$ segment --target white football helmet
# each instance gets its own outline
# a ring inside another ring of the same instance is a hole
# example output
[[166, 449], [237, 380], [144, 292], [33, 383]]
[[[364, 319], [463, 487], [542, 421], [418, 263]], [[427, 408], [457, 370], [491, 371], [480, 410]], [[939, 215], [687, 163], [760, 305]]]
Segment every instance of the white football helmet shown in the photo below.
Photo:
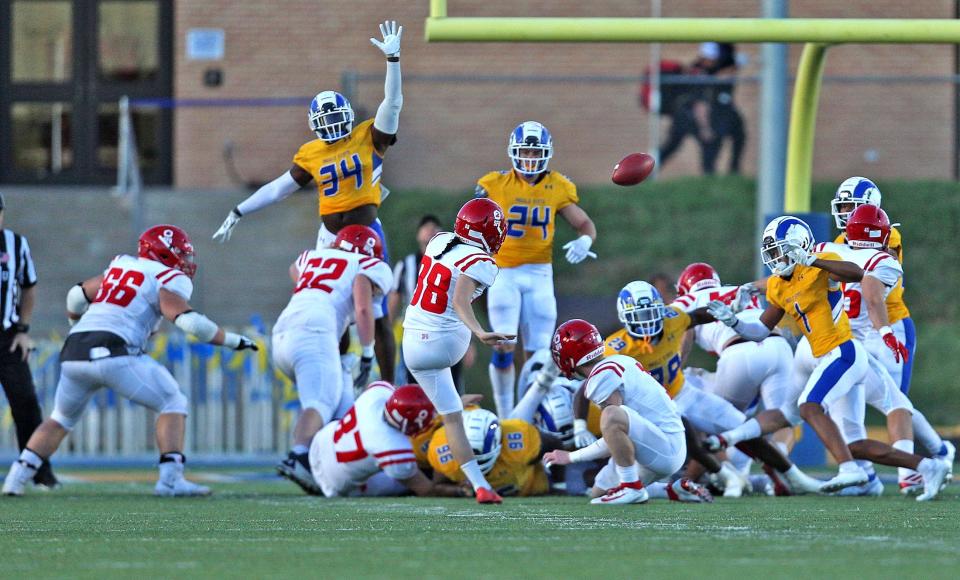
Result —
[[840, 184], [831, 203], [831, 211], [838, 229], [844, 230], [851, 213], [861, 205], [867, 204], [881, 206], [881, 193], [878, 187], [870, 180], [866, 178], [855, 176], [847, 179]]
[[536, 411], [533, 418], [534, 425], [541, 431], [556, 437], [561, 440], [565, 448], [573, 448], [574, 438], [573, 392], [570, 388], [574, 381], [561, 377], [556, 379], [550, 390], [541, 402]]
[[517, 126], [510, 135], [508, 147], [508, 155], [512, 161], [514, 169], [527, 176], [532, 176], [545, 172], [553, 153], [553, 145], [551, 133], [540, 123], [533, 121], [525, 121]]
[[815, 242], [811, 228], [802, 220], [792, 216], [781, 216], [771, 221], [765, 228], [762, 235], [762, 242], [761, 255], [763, 262], [775, 276], [789, 276], [795, 268], [796, 264], [787, 254], [792, 248], [799, 247], [810, 252]]
[[647, 282], [643, 281], [635, 281], [628, 284], [620, 291], [617, 301], [618, 318], [630, 335], [636, 338], [650, 338], [658, 335], [663, 331], [664, 305], [662, 297], [656, 288]]
[[316, 95], [311, 103], [308, 116], [310, 128], [314, 131], [318, 138], [326, 142], [333, 142], [348, 136], [352, 130], [354, 119], [354, 113], [348, 99], [338, 92], [332, 91], [325, 91]]
[[468, 440], [475, 455], [481, 471], [485, 474], [490, 471], [498, 459], [502, 445], [502, 430], [497, 416], [490, 411], [483, 409], [472, 409], [463, 412], [463, 421]]

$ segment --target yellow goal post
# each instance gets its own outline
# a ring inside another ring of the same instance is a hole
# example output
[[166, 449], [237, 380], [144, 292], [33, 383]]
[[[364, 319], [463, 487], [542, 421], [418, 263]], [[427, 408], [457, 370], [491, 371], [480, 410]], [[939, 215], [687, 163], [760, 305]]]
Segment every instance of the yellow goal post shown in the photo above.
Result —
[[430, 13], [425, 26], [425, 37], [428, 42], [577, 42], [670, 43], [711, 41], [741, 43], [805, 43], [796, 79], [790, 117], [784, 197], [785, 212], [809, 212], [815, 125], [822, 77], [827, 49], [832, 45], [850, 43], [893, 44], [960, 44], [960, 20], [928, 19], [692, 18], [454, 17], [447, 17], [447, 0], [430, 0]]

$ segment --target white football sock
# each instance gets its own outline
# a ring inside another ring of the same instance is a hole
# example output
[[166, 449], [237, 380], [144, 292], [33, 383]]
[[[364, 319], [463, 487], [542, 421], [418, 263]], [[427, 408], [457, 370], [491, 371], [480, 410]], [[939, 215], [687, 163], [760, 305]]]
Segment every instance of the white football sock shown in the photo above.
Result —
[[670, 499], [667, 490], [668, 484], [664, 482], [652, 482], [649, 486], [645, 486], [651, 499]]
[[475, 491], [479, 488], [484, 487], [492, 490], [492, 488], [487, 481], [476, 460], [475, 459], [461, 465], [461, 469], [468, 479]]
[[513, 409], [515, 401], [515, 369], [513, 364], [506, 368], [497, 368], [492, 363], [488, 365], [488, 371], [493, 393], [496, 410], [498, 417], [503, 418], [509, 417]]
[[839, 472], [842, 473], [854, 472], [863, 471], [860, 465], [855, 461], [847, 461], [839, 464]]
[[942, 439], [933, 428], [922, 413], [918, 410], [914, 409], [912, 416], [912, 422], [915, 442], [928, 454], [932, 456], [940, 452], [943, 445]]
[[19, 457], [19, 461], [36, 472], [41, 466], [44, 460], [32, 450], [24, 448]]
[[761, 436], [762, 432], [759, 422], [755, 418], [751, 418], [739, 426], [731, 430], [725, 432], [721, 434], [727, 442], [728, 446], [732, 446], [742, 441], [753, 439]]
[[[914, 453], [914, 441], [906, 439], [895, 441], [892, 445], [895, 449], [908, 453]], [[908, 468], [898, 467], [898, 480], [903, 481], [915, 471]]]
[[305, 445], [299, 444], [292, 447], [292, 453], [295, 455], [301, 455], [309, 453], [309, 448]]
[[639, 465], [636, 461], [631, 465], [626, 467], [615, 464], [616, 471], [620, 479], [621, 483], [633, 483], [639, 481]]

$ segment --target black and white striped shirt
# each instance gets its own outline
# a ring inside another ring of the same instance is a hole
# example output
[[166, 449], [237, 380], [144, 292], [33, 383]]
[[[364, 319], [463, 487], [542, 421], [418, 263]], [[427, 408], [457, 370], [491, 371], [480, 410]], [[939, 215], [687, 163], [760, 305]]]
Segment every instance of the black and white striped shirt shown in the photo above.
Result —
[[418, 253], [414, 254], [409, 254], [402, 260], [396, 263], [394, 269], [394, 284], [392, 290], [400, 295], [400, 305], [405, 306], [407, 301], [411, 299], [416, 287], [420, 262], [422, 258], [422, 254]]
[[26, 237], [18, 234], [8, 229], [1, 229], [0, 234], [0, 314], [4, 331], [20, 321], [20, 306], [22, 290], [34, 286], [37, 282], [37, 274]]

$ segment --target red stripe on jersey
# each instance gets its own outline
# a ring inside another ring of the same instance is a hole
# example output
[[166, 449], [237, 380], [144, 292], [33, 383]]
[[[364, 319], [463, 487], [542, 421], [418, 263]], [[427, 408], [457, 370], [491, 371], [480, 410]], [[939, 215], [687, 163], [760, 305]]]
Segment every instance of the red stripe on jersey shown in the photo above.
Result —
[[167, 268], [154, 276], [158, 279], [162, 279], [161, 278], [174, 270], [173, 268]]
[[462, 264], [472, 259], [477, 258], [490, 258], [486, 254], [480, 253], [473, 253], [466, 256], [454, 264], [455, 267], [460, 268], [461, 264]]
[[879, 253], [869, 260], [867, 264], [864, 269], [866, 271], [872, 271], [884, 260], [893, 257], [888, 254], [884, 252], [885, 253]]
[[416, 463], [416, 458], [407, 458], [409, 459], [394, 460], [378, 463], [379, 468], [383, 468], [390, 465], [408, 463]]
[[391, 455], [406, 454], [411, 454], [414, 452], [410, 449], [404, 449], [400, 450], [392, 450], [379, 453], [375, 453], [374, 456], [378, 458], [387, 456]]
[[164, 279], [161, 279], [160, 282], [162, 285], [166, 285], [178, 276], [183, 275], [183, 273], [178, 271], [175, 271], [175, 272], [168, 276]]
[[462, 272], [466, 272], [470, 267], [479, 262], [488, 262], [495, 265], [495, 261], [489, 257], [484, 255], [485, 256], [477, 256], [472, 260], [467, 263], [463, 267], [458, 266]]
[[375, 259], [373, 261], [369, 262], [364, 265], [364, 262], [361, 261], [361, 266], [363, 270], [366, 270], [374, 267], [377, 266], [380, 261]]
[[685, 306], [689, 306], [693, 304], [695, 299], [689, 295], [685, 295], [675, 298], [675, 302], [679, 303]]
[[305, 264], [307, 260], [308, 254], [310, 250], [306, 250], [298, 257], [297, 264], [302, 267]]
[[624, 367], [615, 362], [611, 361], [606, 361], [594, 368], [590, 375], [592, 377], [604, 371], [610, 370], [617, 374], [620, 377], [622, 377], [625, 370]]
[[826, 243], [825, 242], [821, 242], [817, 244], [816, 244], [813, 249], [814, 253], [823, 252], [825, 248]]

